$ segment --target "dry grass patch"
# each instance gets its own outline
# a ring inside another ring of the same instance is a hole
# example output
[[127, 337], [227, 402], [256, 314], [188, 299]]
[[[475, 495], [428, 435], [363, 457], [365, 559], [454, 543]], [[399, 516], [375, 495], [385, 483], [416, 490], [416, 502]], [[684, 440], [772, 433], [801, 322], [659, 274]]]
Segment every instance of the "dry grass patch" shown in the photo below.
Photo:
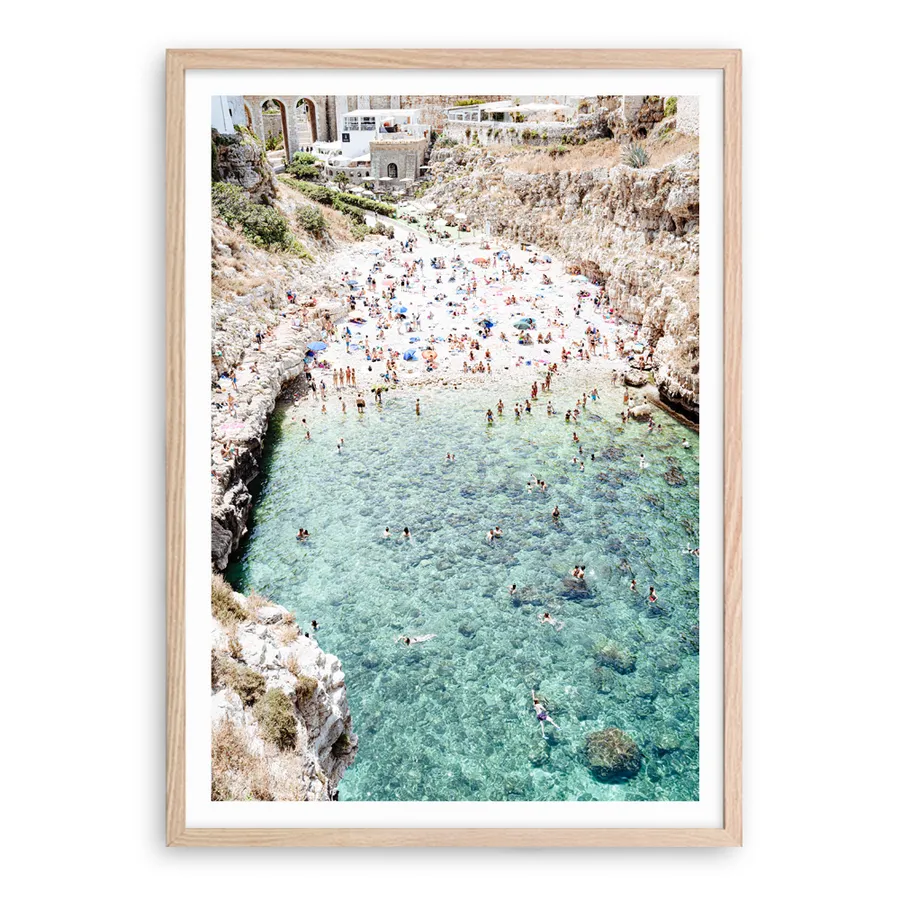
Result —
[[318, 681], [313, 677], [300, 673], [296, 673], [297, 680], [297, 684], [295, 688], [295, 698], [298, 705], [302, 705], [312, 699], [318, 687]]
[[283, 646], [294, 642], [300, 635], [300, 629], [296, 624], [291, 623], [284, 624], [275, 629], [275, 635], [277, 642]]
[[295, 746], [297, 735], [297, 724], [291, 700], [283, 691], [277, 688], [270, 688], [254, 708], [254, 713], [259, 723], [262, 736], [280, 749], [290, 749]]
[[246, 611], [235, 598], [231, 587], [220, 574], [214, 574], [211, 580], [211, 606], [214, 617], [225, 626], [231, 625], [247, 620], [248, 616]]

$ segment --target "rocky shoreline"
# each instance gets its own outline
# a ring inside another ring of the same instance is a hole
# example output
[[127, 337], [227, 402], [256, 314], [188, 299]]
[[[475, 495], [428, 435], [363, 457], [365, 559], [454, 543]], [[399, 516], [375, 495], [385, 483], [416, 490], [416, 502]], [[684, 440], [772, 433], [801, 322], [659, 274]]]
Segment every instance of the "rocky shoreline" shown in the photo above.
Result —
[[[296, 331], [286, 318], [279, 324], [274, 337], [266, 340], [258, 350], [245, 348], [245, 355], [252, 354], [256, 371], [230, 389], [235, 401], [233, 415], [222, 401], [224, 394], [213, 393], [211, 450], [213, 471], [211, 532], [212, 538], [212, 564], [215, 571], [224, 571], [245, 532], [252, 501], [250, 486], [259, 474], [266, 432], [277, 401], [287, 384], [302, 373], [307, 343], [320, 338], [322, 317], [327, 314], [335, 318], [343, 313], [347, 305], [339, 301], [321, 302], [316, 308], [316, 319]], [[230, 447], [230, 455], [223, 456], [222, 450]]]
[[337, 800], [337, 784], [356, 756], [358, 739], [353, 732], [342, 667], [337, 657], [323, 652], [313, 638], [302, 635], [289, 610], [260, 597], [231, 592], [222, 580], [214, 581], [213, 592], [219, 591], [218, 619], [215, 599], [211, 627], [212, 665], [211, 715], [213, 734], [213, 794], [215, 799], [288, 799], [312, 801]]

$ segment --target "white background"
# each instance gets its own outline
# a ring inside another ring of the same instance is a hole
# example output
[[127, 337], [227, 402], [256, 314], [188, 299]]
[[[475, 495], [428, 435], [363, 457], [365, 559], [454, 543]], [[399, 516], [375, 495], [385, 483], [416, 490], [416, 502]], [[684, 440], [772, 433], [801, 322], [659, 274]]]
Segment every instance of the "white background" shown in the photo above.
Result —
[[[887, 825], [896, 822], [896, 546], [896, 408], [890, 356], [896, 334], [897, 78], [885, 5], [859, 1], [832, 18], [826, 5], [643, 2], [639, 4], [343, 4], [330, 15], [321, 4], [184, 3], [31, 3], [5, 16], [3, 168], [4, 450], [4, 761], [5, 887], [12, 896], [180, 897], [475, 895], [547, 892], [665, 898], [886, 896], [896, 885]], [[164, 848], [164, 580], [163, 49], [167, 46], [468, 46], [740, 47], [744, 50], [745, 478], [745, 847], [726, 851], [323, 851], [177, 850]]]

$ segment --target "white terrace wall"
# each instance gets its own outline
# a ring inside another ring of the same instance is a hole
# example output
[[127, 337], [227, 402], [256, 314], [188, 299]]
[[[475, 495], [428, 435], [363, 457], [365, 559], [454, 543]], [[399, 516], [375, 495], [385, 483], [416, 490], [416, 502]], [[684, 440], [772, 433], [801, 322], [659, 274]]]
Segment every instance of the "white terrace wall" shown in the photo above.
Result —
[[468, 144], [473, 143], [477, 134], [479, 144], [486, 145], [559, 144], [563, 137], [573, 135], [578, 127], [575, 123], [558, 123], [544, 122], [524, 123], [492, 122], [454, 122], [448, 121], [442, 130], [445, 136], [459, 143]]

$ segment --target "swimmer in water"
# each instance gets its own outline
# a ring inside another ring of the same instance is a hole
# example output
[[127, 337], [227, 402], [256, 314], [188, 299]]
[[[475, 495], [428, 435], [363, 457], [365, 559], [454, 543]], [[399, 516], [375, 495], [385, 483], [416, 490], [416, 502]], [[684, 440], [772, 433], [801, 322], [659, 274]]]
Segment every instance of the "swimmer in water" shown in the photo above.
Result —
[[313, 630], [313, 631], [317, 631], [320, 626], [319, 625], [316, 619], [311, 621], [311, 626]]
[[403, 536], [406, 540], [407, 539], [411, 538], [411, 534], [409, 529], [408, 527], [404, 527], [403, 532]]
[[641, 470], [646, 469], [647, 465], [646, 459], [645, 458], [643, 454], [640, 454], [639, 462], [639, 466]]
[[551, 515], [554, 521], [558, 522], [560, 518], [560, 511], [558, 505], [555, 505]]
[[545, 612], [537, 617], [540, 624], [549, 624], [555, 627], [556, 631], [559, 632], [564, 627], [564, 623], [553, 618], [549, 612]]
[[391, 535], [389, 527], [386, 527], [383, 533], [382, 537], [386, 539], [390, 537]]
[[632, 580], [630, 584], [630, 589], [632, 592], [636, 592], [637, 588], [636, 581], [636, 579], [632, 579]]
[[561, 730], [559, 726], [555, 723], [549, 715], [544, 707], [539, 701], [536, 696], [532, 688], [532, 694], [534, 710], [541, 727], [542, 736], [546, 737], [544, 726], [544, 722], [546, 721], [553, 725], [557, 730]]
[[514, 582], [513, 584], [509, 586], [508, 591], [510, 595], [510, 596], [514, 596], [517, 590], [517, 586]]
[[486, 537], [487, 542], [490, 543], [492, 542], [495, 536], [495, 533], [493, 528], [491, 528], [487, 534]]
[[687, 439], [685, 437], [682, 442], [682, 447], [686, 449], [690, 449], [690, 445]]
[[408, 646], [428, 641], [436, 637], [436, 634], [422, 635], [424, 636], [411, 637], [400, 635], [395, 642], [401, 642]]
[[652, 585], [649, 590], [648, 603], [656, 603], [658, 598], [655, 591], [655, 589]]

